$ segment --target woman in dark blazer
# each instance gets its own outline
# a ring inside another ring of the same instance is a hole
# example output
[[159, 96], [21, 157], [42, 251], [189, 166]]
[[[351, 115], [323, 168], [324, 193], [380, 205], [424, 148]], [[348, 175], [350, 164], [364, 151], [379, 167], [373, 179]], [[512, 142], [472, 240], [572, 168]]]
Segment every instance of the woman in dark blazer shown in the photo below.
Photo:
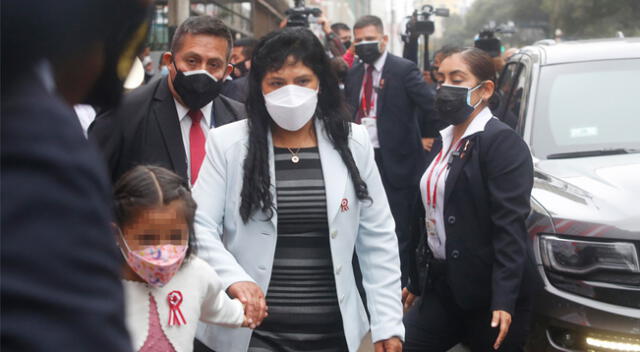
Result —
[[[421, 204], [414, 239], [417, 250], [413, 261], [415, 265], [409, 286], [403, 293], [405, 308], [410, 309], [405, 317], [406, 337], [405, 351], [445, 351], [460, 342], [468, 343], [473, 351], [521, 351], [526, 338], [530, 312], [530, 294], [534, 269], [527, 238], [525, 221], [530, 209], [530, 197], [533, 181], [533, 169], [530, 151], [524, 142], [513, 130], [493, 116], [488, 106], [494, 91], [495, 73], [490, 56], [478, 49], [459, 49], [448, 55], [439, 66], [436, 106], [442, 119], [452, 124], [440, 132], [442, 139], [434, 148], [436, 155], [420, 181]], [[421, 296], [414, 306], [413, 301], [417, 296]]]

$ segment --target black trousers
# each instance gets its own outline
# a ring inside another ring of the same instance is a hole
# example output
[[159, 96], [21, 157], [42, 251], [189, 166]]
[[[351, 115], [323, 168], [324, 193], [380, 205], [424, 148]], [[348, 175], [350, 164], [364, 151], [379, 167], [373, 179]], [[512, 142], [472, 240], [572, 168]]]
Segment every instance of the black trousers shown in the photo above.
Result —
[[402, 287], [406, 286], [409, 275], [409, 254], [412, 249], [410, 241], [411, 235], [410, 231], [411, 217], [414, 211], [415, 202], [418, 198], [416, 197], [417, 187], [405, 187], [399, 188], [392, 185], [384, 176], [382, 160], [379, 148], [374, 149], [375, 160], [379, 170], [396, 227], [396, 234], [398, 239], [399, 253], [401, 268], [401, 281]]
[[215, 352], [215, 351], [209, 348], [197, 339], [194, 339], [194, 347], [193, 352]]
[[[431, 286], [406, 314], [404, 318], [405, 332], [404, 352], [443, 352], [448, 350], [461, 342], [470, 347], [473, 352], [495, 351], [493, 345], [499, 332], [499, 328], [491, 328], [492, 311], [488, 308], [475, 310], [464, 310], [456, 303], [451, 290], [446, 281], [446, 272], [433, 279]], [[508, 333], [499, 350], [508, 352], [523, 351], [529, 329], [529, 323], [531, 315], [531, 309], [528, 305], [524, 307], [516, 307]]]

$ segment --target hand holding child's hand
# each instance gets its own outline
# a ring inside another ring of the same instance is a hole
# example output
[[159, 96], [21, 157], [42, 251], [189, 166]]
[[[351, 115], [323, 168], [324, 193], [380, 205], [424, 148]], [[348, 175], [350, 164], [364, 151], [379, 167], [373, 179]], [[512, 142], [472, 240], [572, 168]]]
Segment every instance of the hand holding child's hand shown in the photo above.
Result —
[[244, 281], [245, 282], [238, 282], [231, 285], [227, 290], [228, 294], [233, 298], [237, 298], [245, 307], [246, 326], [254, 329], [261, 324], [262, 320], [268, 315], [265, 297], [260, 287], [256, 283]]

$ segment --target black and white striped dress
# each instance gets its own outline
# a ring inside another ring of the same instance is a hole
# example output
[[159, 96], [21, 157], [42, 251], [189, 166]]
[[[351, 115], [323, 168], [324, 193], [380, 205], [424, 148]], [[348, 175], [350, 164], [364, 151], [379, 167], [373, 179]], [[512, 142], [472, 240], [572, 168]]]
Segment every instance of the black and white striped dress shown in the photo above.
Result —
[[277, 242], [272, 273], [266, 299], [269, 309], [269, 315], [258, 329], [254, 331], [249, 348], [250, 352], [282, 351], [287, 352], [337, 352], [348, 351], [345, 339], [334, 280], [327, 219], [326, 196], [321, 164], [317, 147], [301, 149], [298, 154], [301, 160], [295, 165], [291, 160], [291, 152], [287, 149], [275, 148], [275, 159], [278, 226]]

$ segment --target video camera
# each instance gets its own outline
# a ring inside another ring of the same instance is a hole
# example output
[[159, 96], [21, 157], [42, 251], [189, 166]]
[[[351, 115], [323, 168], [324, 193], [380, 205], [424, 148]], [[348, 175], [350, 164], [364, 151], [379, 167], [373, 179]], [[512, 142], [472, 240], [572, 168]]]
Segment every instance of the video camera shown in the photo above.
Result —
[[496, 33], [500, 33], [509, 34], [515, 33], [515, 29], [513, 26], [501, 25], [496, 27], [492, 25], [480, 31], [474, 43], [475, 47], [485, 51], [493, 57], [497, 57], [501, 55], [501, 51], [502, 45], [500, 39], [496, 37]]
[[425, 5], [419, 10], [415, 10], [413, 14], [407, 17], [409, 20], [406, 25], [406, 35], [411, 36], [418, 36], [422, 34], [427, 35], [433, 34], [435, 30], [434, 22], [430, 20], [430, 16], [435, 15], [435, 16], [448, 17], [449, 15], [449, 9], [445, 8], [440, 8], [436, 9], [431, 5]]
[[[449, 9], [445, 8], [440, 8], [436, 9], [431, 5], [425, 5], [419, 10], [415, 10], [411, 16], [407, 16], [408, 21], [406, 25], [405, 34], [402, 35], [402, 39], [405, 44], [403, 51], [403, 57], [416, 63], [422, 70], [428, 70], [430, 66], [429, 57], [429, 47], [428, 43], [429, 37], [435, 30], [434, 22], [429, 19], [432, 15], [444, 17], [449, 17]], [[419, 38], [424, 35], [424, 52], [419, 64]]]
[[288, 18], [287, 23], [287, 27], [309, 27], [309, 15], [313, 15], [315, 17], [319, 17], [322, 15], [322, 11], [318, 8], [310, 8], [305, 6], [305, 0], [294, 0], [294, 7], [284, 11]]

